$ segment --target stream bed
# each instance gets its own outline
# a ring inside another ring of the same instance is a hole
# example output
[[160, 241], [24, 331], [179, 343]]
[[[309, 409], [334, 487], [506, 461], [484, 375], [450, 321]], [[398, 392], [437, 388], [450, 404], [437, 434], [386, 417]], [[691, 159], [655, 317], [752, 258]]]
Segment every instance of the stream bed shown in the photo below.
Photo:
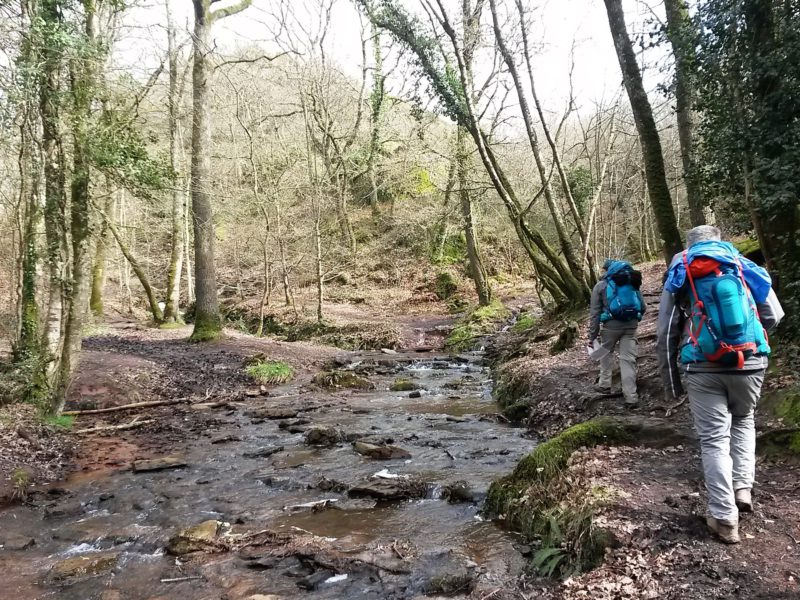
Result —
[[[138, 473], [126, 468], [90, 478], [78, 475], [35, 496], [30, 503], [0, 511], [1, 570], [0, 599], [127, 600], [219, 600], [301, 598], [412, 598], [441, 593], [463, 598], [478, 584], [491, 590], [511, 583], [525, 567], [516, 538], [479, 513], [491, 480], [509, 472], [536, 444], [523, 430], [504, 424], [490, 395], [491, 382], [479, 356], [435, 356], [401, 353], [356, 355], [341, 368], [369, 380], [374, 390], [323, 390], [297, 384], [284, 385], [226, 412], [212, 432], [195, 433], [181, 454], [186, 467]], [[279, 551], [267, 545], [178, 556], [166, 552], [169, 538], [182, 529], [213, 519], [234, 532], [272, 532], [286, 536]], [[391, 445], [410, 454], [381, 461], [356, 452], [353, 441], [379, 446]], [[287, 408], [287, 418], [263, 417], [262, 409]], [[411, 391], [389, 391], [400, 379]]]

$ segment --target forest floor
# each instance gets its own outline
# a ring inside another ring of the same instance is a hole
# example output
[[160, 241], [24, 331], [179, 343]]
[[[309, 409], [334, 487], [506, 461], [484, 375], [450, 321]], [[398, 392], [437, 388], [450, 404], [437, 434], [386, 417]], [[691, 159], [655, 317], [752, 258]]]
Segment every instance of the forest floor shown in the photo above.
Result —
[[[29, 438], [43, 439], [35, 479], [67, 478], [51, 485], [37, 486], [0, 511], [0, 567], [5, 575], [3, 597], [116, 600], [224, 599], [464, 597], [474, 599], [613, 599], [800, 598], [800, 470], [796, 462], [758, 461], [755, 513], [743, 516], [741, 545], [725, 546], [710, 538], [703, 523], [705, 493], [687, 405], [664, 406], [653, 353], [655, 306], [640, 329], [640, 406], [635, 413], [667, 422], [681, 441], [658, 448], [600, 447], [576, 453], [569, 467], [614, 492], [595, 520], [616, 539], [598, 569], [557, 583], [525, 570], [527, 543], [479, 516], [488, 483], [509, 471], [541, 438], [596, 415], [628, 413], [619, 396], [599, 396], [591, 390], [597, 370], [587, 361], [581, 344], [553, 358], [546, 352], [558, 328], [529, 339], [523, 354], [503, 365], [530, 381], [537, 401], [526, 430], [505, 424], [488, 394], [489, 375], [478, 356], [451, 356], [437, 350], [453, 318], [436, 310], [398, 316], [383, 311], [342, 306], [336, 319], [396, 324], [406, 347], [394, 352], [351, 352], [303, 342], [284, 342], [229, 332], [221, 341], [200, 345], [185, 342], [189, 329], [160, 330], [117, 319], [88, 337], [68, 409], [102, 409], [150, 400], [171, 404], [78, 416], [72, 433], [34, 424], [2, 428], [2, 469], [30, 453]], [[289, 362], [297, 374], [289, 384], [262, 387], [245, 375], [244, 364], [253, 357]], [[327, 388], [313, 383], [315, 373], [343, 369], [366, 380], [370, 389]], [[409, 453], [383, 462], [354, 452], [353, 441], [399, 448]], [[186, 466], [135, 473], [132, 462], [169, 457]], [[647, 272], [647, 301], [655, 302], [656, 267]], [[797, 382], [785, 376], [771, 378], [766, 393]], [[398, 379], [409, 379], [422, 390], [391, 392]], [[214, 532], [192, 535], [185, 528], [213, 521]], [[79, 433], [82, 429], [127, 425], [132, 429]], [[177, 537], [196, 551], [188, 556], [175, 546]], [[776, 426], [762, 416], [759, 428]]]

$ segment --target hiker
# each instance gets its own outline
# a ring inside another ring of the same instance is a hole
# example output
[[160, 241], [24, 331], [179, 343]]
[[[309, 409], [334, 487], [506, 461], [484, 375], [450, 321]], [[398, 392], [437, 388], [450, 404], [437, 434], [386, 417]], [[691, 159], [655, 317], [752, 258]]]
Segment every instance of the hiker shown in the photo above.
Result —
[[659, 310], [657, 348], [660, 369], [668, 403], [681, 398], [685, 392], [679, 374], [683, 371], [695, 427], [700, 441], [705, 482], [708, 493], [708, 527], [725, 543], [738, 543], [740, 539], [738, 531], [739, 513], [753, 511], [751, 492], [755, 474], [755, 432], [754, 413], [761, 389], [770, 351], [766, 332], [778, 324], [784, 314], [771, 285], [771, 279], [766, 270], [743, 257], [731, 243], [721, 241], [720, 229], [707, 225], [693, 228], [687, 234], [687, 250], [675, 256], [667, 272]]
[[600, 371], [599, 380], [595, 387], [597, 391], [607, 394], [611, 393], [612, 375], [615, 347], [619, 344], [619, 356], [621, 383], [625, 405], [632, 407], [638, 404], [636, 363], [638, 352], [637, 331], [638, 325], [646, 310], [644, 300], [639, 290], [642, 280], [640, 272], [633, 269], [629, 262], [607, 259], [603, 265], [604, 274], [600, 281], [593, 287], [591, 298], [588, 340], [591, 355], [600, 361]]

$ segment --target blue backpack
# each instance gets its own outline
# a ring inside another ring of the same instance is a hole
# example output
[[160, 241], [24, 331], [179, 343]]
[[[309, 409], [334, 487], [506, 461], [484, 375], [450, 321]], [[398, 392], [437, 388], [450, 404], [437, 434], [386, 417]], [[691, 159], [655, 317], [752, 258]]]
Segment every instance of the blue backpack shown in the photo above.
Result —
[[689, 264], [687, 252], [683, 252], [683, 260], [690, 287], [689, 291], [692, 304], [691, 318], [688, 323], [689, 342], [681, 350], [681, 362], [686, 363], [708, 361], [743, 368], [745, 360], [754, 355], [768, 355], [770, 350], [766, 333], [761, 323], [753, 296], [744, 278], [741, 265], [737, 258], [734, 263], [728, 264], [709, 257], [698, 256]]
[[642, 281], [641, 273], [633, 269], [629, 263], [622, 261], [615, 261], [609, 268], [606, 276], [607, 286], [606, 290], [607, 298], [607, 310], [601, 314], [600, 321], [605, 322], [612, 320], [624, 321], [641, 320], [645, 310], [639, 291]]

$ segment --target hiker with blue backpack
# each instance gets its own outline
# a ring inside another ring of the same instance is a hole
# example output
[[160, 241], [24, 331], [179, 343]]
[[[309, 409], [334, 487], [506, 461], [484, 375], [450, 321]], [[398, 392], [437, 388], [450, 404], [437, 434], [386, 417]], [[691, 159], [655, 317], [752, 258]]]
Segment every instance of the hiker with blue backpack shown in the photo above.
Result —
[[721, 241], [720, 230], [712, 226], [698, 226], [687, 232], [687, 250], [675, 256], [667, 272], [659, 310], [657, 347], [659, 363], [668, 403], [683, 397], [682, 372], [701, 449], [706, 488], [708, 492], [708, 527], [725, 543], [739, 543], [739, 513], [753, 511], [752, 490], [755, 474], [755, 448], [756, 442], [754, 413], [759, 398], [770, 351], [767, 332], [777, 325], [784, 314], [771, 285], [771, 279], [766, 270], [743, 257], [731, 243]]
[[638, 355], [637, 328], [646, 310], [644, 300], [639, 290], [642, 282], [641, 273], [633, 268], [629, 262], [609, 259], [603, 264], [604, 275], [593, 288], [591, 298], [588, 340], [590, 349], [590, 356], [597, 358], [600, 363], [600, 376], [595, 389], [601, 393], [610, 394], [612, 390], [612, 372], [614, 361], [614, 350], [619, 345], [619, 357], [621, 384], [625, 405], [632, 407], [638, 404], [636, 363]]

